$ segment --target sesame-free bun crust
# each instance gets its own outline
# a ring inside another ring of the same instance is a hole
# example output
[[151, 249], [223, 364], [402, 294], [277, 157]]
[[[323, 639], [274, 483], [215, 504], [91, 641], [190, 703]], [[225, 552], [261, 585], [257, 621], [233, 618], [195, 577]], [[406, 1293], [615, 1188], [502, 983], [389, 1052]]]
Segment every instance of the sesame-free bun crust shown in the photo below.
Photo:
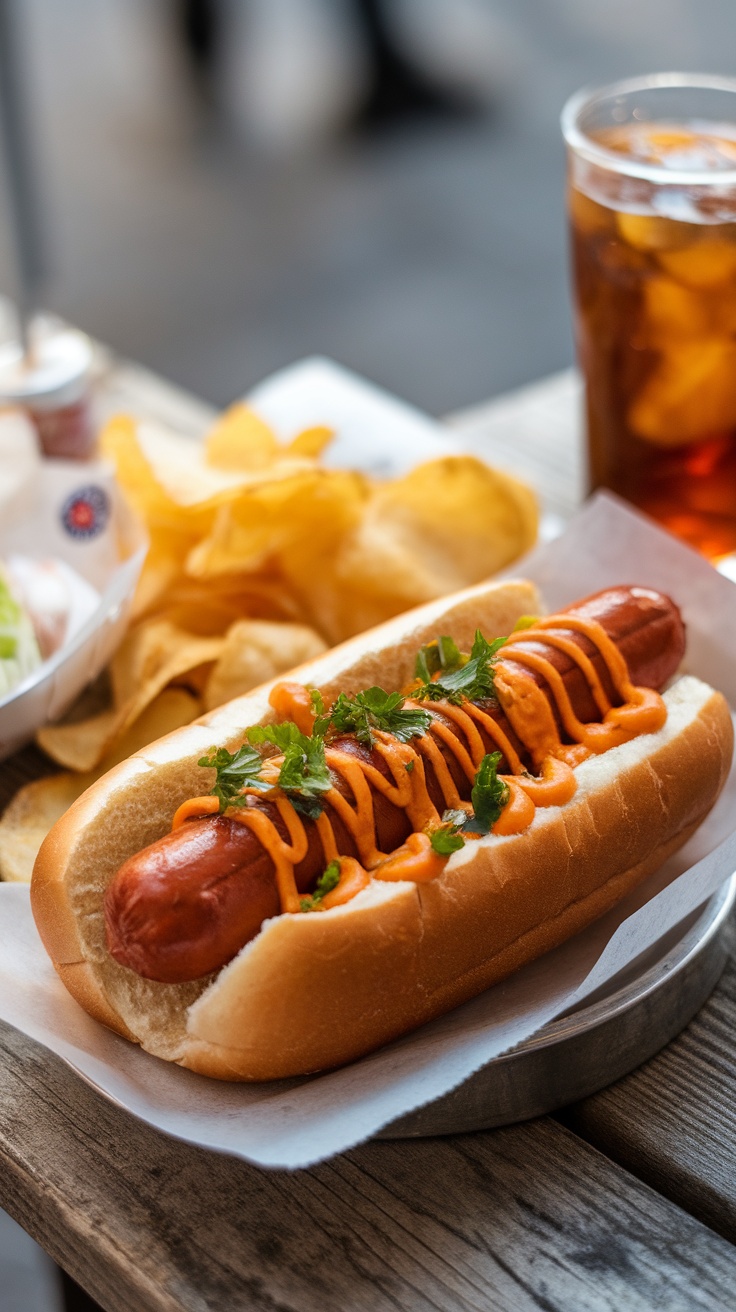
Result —
[[[424, 885], [373, 883], [347, 905], [314, 915], [281, 915], [265, 922], [260, 933], [218, 975], [180, 986], [152, 982], [117, 964], [106, 951], [102, 905], [105, 889], [123, 861], [168, 831], [176, 806], [202, 789], [198, 758], [215, 744], [236, 748], [248, 726], [273, 719], [268, 684], [187, 726], [126, 761], [92, 786], [55, 825], [39, 852], [31, 888], [32, 907], [42, 939], [65, 986], [90, 1014], [149, 1051], [207, 1075], [230, 1080], [265, 1080], [317, 1071], [345, 1063], [465, 1001], [560, 943], [603, 914], [685, 842], [713, 805], [728, 774], [733, 745], [731, 718], [724, 697], [693, 677], [684, 677], [664, 695], [669, 714], [663, 728], [584, 762], [576, 771], [578, 792], [564, 807], [538, 809], [531, 828], [512, 837], [489, 835], [454, 853], [440, 877]], [[373, 684], [398, 689], [410, 679], [417, 647], [446, 631], [467, 647], [477, 626], [489, 637], [507, 633], [521, 615], [540, 612], [539, 598], [529, 583], [484, 584], [408, 613], [300, 667], [293, 677], [320, 688], [326, 699]]]

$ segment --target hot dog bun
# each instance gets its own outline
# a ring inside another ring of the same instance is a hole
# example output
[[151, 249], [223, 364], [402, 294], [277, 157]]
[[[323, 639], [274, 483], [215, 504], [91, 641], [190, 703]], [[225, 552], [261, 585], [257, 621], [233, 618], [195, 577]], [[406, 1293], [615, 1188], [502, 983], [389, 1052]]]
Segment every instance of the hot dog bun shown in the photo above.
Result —
[[[715, 803], [728, 771], [734, 742], [725, 698], [695, 678], [685, 677], [664, 694], [669, 714], [663, 728], [588, 760], [577, 768], [578, 791], [566, 806], [539, 809], [529, 830], [511, 837], [488, 836], [454, 853], [440, 877], [425, 885], [374, 883], [346, 905], [315, 915], [282, 915], [266, 922], [260, 934], [214, 977], [181, 985], [155, 983], [117, 965], [105, 948], [102, 902], [106, 886], [124, 860], [166, 832], [178, 803], [202, 789], [198, 759], [216, 743], [235, 749], [248, 726], [274, 719], [267, 684], [166, 738], [116, 768], [85, 793], [51, 831], [38, 856], [31, 889], [34, 916], [47, 950], [68, 989], [89, 1013], [147, 1050], [204, 1074], [230, 1080], [264, 1080], [316, 1071], [345, 1063], [457, 1005], [558, 944], [604, 913], [687, 839]], [[294, 672], [297, 678], [319, 687], [326, 699], [378, 683], [389, 689], [401, 687], [410, 677], [417, 647], [446, 631], [467, 647], [477, 626], [489, 637], [507, 634], [521, 615], [540, 612], [539, 598], [529, 583], [484, 584], [408, 613], [327, 653]]]

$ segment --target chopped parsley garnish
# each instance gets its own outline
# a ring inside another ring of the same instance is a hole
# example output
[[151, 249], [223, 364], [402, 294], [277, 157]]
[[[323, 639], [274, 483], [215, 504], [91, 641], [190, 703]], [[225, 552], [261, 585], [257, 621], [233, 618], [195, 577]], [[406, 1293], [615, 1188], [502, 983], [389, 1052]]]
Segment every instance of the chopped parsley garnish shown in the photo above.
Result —
[[254, 744], [272, 743], [283, 753], [284, 759], [280, 769], [278, 783], [298, 812], [312, 819], [317, 819], [323, 810], [323, 795], [333, 787], [325, 756], [324, 739], [319, 735], [306, 736], [291, 721], [276, 725], [256, 726], [248, 730], [248, 740]]
[[336, 887], [340, 879], [340, 862], [336, 860], [329, 863], [325, 870], [318, 880], [314, 890], [309, 897], [301, 899], [300, 908], [302, 912], [310, 912], [320, 909], [320, 905], [326, 895]]
[[478, 701], [494, 698], [494, 675], [492, 663], [498, 651], [505, 644], [506, 638], [499, 638], [489, 643], [477, 629], [469, 658], [465, 664], [448, 672], [442, 671], [437, 678], [431, 678], [412, 694], [418, 700], [438, 701], [445, 699], [459, 706], [463, 700]]
[[311, 688], [309, 691], [311, 706], [316, 716], [320, 716], [324, 714], [325, 710], [325, 704], [319, 689], [315, 688]]
[[[465, 846], [465, 841], [462, 837], [456, 824], [452, 823], [443, 823], [442, 825], [432, 830], [429, 836], [432, 848], [438, 854], [442, 856], [448, 856]], [[466, 817], [463, 812], [463, 822]]]
[[339, 733], [352, 733], [363, 744], [369, 747], [373, 745], [373, 732], [377, 730], [388, 732], [404, 743], [413, 737], [425, 734], [429, 729], [431, 718], [428, 712], [404, 707], [405, 698], [400, 692], [388, 693], [379, 687], [374, 686], [352, 698], [341, 692], [330, 710], [331, 727]]
[[498, 763], [502, 759], [499, 751], [485, 755], [476, 774], [475, 781], [471, 794], [474, 815], [465, 826], [466, 831], [487, 834], [500, 815], [509, 798], [509, 787], [497, 774]]
[[404, 767], [407, 773], [412, 773], [414, 769], [416, 763], [413, 759], [407, 762], [406, 762]]
[[198, 765], [204, 768], [213, 768], [217, 771], [215, 784], [210, 792], [219, 799], [221, 814], [229, 807], [247, 805], [247, 795], [242, 792], [244, 788], [249, 787], [264, 790], [269, 789], [269, 784], [259, 777], [263, 763], [261, 757], [252, 747], [245, 744], [233, 754], [224, 748], [212, 749], [211, 755], [200, 758]]
[[469, 657], [462, 654], [453, 639], [448, 636], [442, 636], [420, 649], [415, 662], [415, 677], [425, 683], [431, 681], [432, 677], [441, 670], [449, 673], [455, 671], [468, 662]]

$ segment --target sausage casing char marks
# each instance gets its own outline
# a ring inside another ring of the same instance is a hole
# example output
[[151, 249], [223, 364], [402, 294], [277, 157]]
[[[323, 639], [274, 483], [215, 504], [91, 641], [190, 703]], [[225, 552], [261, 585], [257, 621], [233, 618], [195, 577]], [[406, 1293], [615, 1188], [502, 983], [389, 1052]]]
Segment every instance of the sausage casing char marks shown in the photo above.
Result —
[[[260, 929], [262, 922], [280, 911], [273, 860], [252, 830], [224, 814], [191, 820], [126, 861], [111, 882], [104, 901], [108, 947], [114, 959], [145, 977], [174, 984], [202, 977], [224, 966]], [[616, 646], [627, 664], [632, 684], [660, 690], [676, 670], [684, 654], [685, 630], [678, 610], [667, 596], [646, 588], [622, 587], [603, 591], [568, 608], [563, 614], [597, 622]], [[560, 674], [577, 718], [588, 723], [602, 719], [582, 670], [569, 655], [545, 642], [543, 632], [530, 629], [529, 635], [503, 658], [512, 664], [514, 649], [542, 654]], [[412, 828], [406, 813], [372, 788], [377, 844], [382, 851], [391, 853], [404, 842]], [[324, 853], [315, 823], [304, 820], [308, 843], [306, 855], [293, 869], [297, 888], [307, 895], [324, 868]], [[615, 694], [605, 661], [597, 647], [584, 633], [570, 629], [566, 634], [589, 657], [609, 698], [615, 703]], [[381, 755], [346, 736], [333, 740], [334, 746], [370, 763], [388, 777], [388, 766]], [[340, 855], [355, 856], [355, 839], [333, 807], [329, 812]], [[440, 748], [460, 794], [468, 799], [471, 785], [453, 753], [440, 741]], [[492, 715], [526, 763], [525, 750], [497, 704], [485, 703], [482, 708]], [[440, 813], [445, 803], [431, 762], [424, 760], [428, 793]], [[252, 803], [267, 814], [285, 839], [285, 825], [272, 802], [260, 797]], [[540, 685], [559, 721], [556, 706], [542, 676], [525, 669], [525, 675]], [[493, 751], [496, 743], [482, 730], [486, 751]], [[338, 779], [335, 786], [351, 801], [348, 786]], [[427, 708], [441, 717], [441, 703]]]

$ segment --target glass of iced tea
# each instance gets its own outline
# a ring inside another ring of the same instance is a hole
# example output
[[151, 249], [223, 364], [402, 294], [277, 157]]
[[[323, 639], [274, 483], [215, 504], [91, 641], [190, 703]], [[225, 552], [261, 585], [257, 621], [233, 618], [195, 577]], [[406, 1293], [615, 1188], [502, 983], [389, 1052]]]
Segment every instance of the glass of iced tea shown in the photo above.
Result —
[[578, 352], [586, 383], [591, 487], [608, 486], [716, 561], [736, 551], [736, 79], [664, 73], [574, 95], [563, 110], [562, 125], [567, 146]]

